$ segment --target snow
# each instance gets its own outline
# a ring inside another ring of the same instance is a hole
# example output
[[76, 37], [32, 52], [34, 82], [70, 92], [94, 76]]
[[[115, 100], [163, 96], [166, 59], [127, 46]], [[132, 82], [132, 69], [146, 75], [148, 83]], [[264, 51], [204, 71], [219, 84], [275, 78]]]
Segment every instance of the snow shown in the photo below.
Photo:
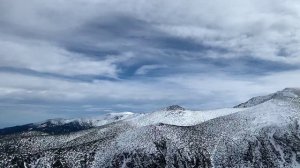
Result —
[[[184, 126], [190, 126], [195, 125], [219, 117], [239, 112], [243, 112], [248, 113], [247, 111], [252, 110], [253, 116], [257, 116], [254, 121], [257, 125], [281, 122], [281, 120], [288, 120], [280, 115], [280, 111], [284, 110], [287, 111], [291, 107], [286, 107], [281, 99], [285, 99], [298, 100], [300, 93], [299, 89], [290, 89], [288, 88], [281, 91], [265, 96], [261, 96], [253, 98], [246, 102], [239, 105], [234, 108], [227, 108], [211, 110], [207, 110], [197, 111], [187, 110], [177, 105], [173, 105], [164, 109], [150, 113], [134, 113], [130, 112], [112, 113], [107, 114], [98, 116], [91, 118], [67, 119], [52, 119], [45, 122], [37, 123], [40, 127], [46, 127], [48, 121], [52, 124], [62, 125], [73, 122], [78, 122], [81, 124], [88, 124], [94, 126], [100, 126], [112, 123], [121, 121], [126, 122], [136, 127], [151, 125], [161, 123], [173, 125]], [[262, 114], [261, 111], [266, 111]]]
[[277, 125], [275, 126], [285, 125], [293, 121], [299, 121], [299, 108], [300, 110], [299, 104], [295, 103], [291, 101], [286, 101], [275, 99], [273, 99], [266, 102], [253, 107], [244, 111], [239, 114], [250, 120], [252, 125], [251, 129], [255, 129], [263, 127], [269, 125]]
[[[29, 148], [31, 153], [41, 151], [46, 155], [31, 163], [37, 165], [46, 165], [57, 155], [48, 149], [62, 149], [63, 152], [62, 157], [69, 161], [73, 167], [78, 167], [80, 159], [84, 158], [85, 154], [95, 152], [94, 160], [90, 165], [96, 167], [109, 167], [115, 160], [125, 167], [127, 163], [131, 163], [134, 161], [138, 164], [144, 161], [143, 157], [152, 159], [156, 154], [163, 154], [168, 163], [167, 167], [173, 164], [172, 158], [177, 157], [180, 161], [193, 160], [197, 157], [201, 159], [202, 156], [211, 161], [212, 166], [219, 167], [230, 167], [236, 163], [236, 167], [270, 167], [269, 164], [262, 161], [263, 156], [267, 156], [269, 162], [278, 167], [283, 167], [287, 165], [290, 167], [299, 167], [298, 157], [300, 147], [297, 139], [299, 139], [299, 131], [298, 124], [300, 120], [300, 115], [299, 90], [291, 89], [285, 89], [270, 96], [250, 99], [255, 105], [245, 108], [226, 108], [222, 109], [194, 111], [185, 109], [175, 105], [161, 110], [150, 113], [135, 113], [129, 112], [117, 113], [113, 113], [92, 118], [64, 120], [60, 119], [47, 121], [53, 124], [60, 124], [73, 122], [88, 123], [92, 124], [95, 128], [80, 131], [67, 134], [59, 135], [31, 136], [19, 137], [12, 142], [3, 140], [5, 146], [11, 146], [15, 145], [19, 152], [25, 153]], [[156, 143], [164, 143], [164, 148], [158, 148]], [[45, 122], [39, 125], [45, 127]], [[123, 156], [119, 158], [114, 158], [119, 155]]]
[[274, 139], [274, 133], [276, 132], [272, 131], [274, 132], [268, 133], [268, 134], [270, 142], [275, 149], [275, 150], [279, 152], [281, 160], [280, 161], [281, 167], [283, 167], [283, 162], [285, 161], [284, 156], [284, 152], [281, 148], [281, 146], [276, 143]]
[[164, 109], [157, 111], [149, 113], [137, 113], [129, 112], [111, 113], [90, 118], [65, 119], [54, 119], [48, 120], [43, 122], [35, 123], [38, 127], [47, 127], [49, 123], [56, 125], [61, 125], [74, 122], [78, 122], [82, 125], [86, 124], [91, 125], [95, 127], [104, 125], [109, 124], [115, 122], [126, 122], [136, 127], [140, 127], [143, 126], [156, 124], [161, 123], [182, 126], [189, 126], [198, 124], [209, 120], [218, 117], [238, 112], [247, 110], [249, 108], [228, 108], [209, 110], [196, 111], [188, 110], [183, 109], [185, 108], [180, 108], [173, 110], [169, 110], [168, 108], [164, 108]]
[[258, 105], [268, 101], [272, 99], [298, 99], [300, 96], [300, 89], [298, 88], [286, 88], [286, 89], [264, 96], [260, 96], [252, 98], [246, 102], [240, 104], [234, 107], [244, 108], [242, 107], [250, 107]]
[[95, 126], [99, 126], [107, 124], [114, 122], [123, 120], [131, 118], [137, 115], [137, 114], [130, 112], [121, 112], [119, 113], [110, 113], [107, 115], [95, 117], [93, 119], [89, 119], [86, 121], [90, 121]]
[[223, 109], [210, 110], [200, 111], [196, 111], [186, 110], [182, 111], [180, 110], [172, 111], [168, 111], [164, 110], [146, 114], [143, 114], [127, 120], [125, 120], [136, 126], [143, 126], [156, 124], [161, 123], [174, 125], [183, 126], [189, 126], [198, 124], [209, 120], [218, 117], [222, 116], [227, 115], [241, 111], [247, 110], [247, 108], [225, 108]]
[[109, 113], [104, 115], [96, 116], [92, 118], [83, 118], [65, 119], [51, 119], [41, 122], [35, 123], [33, 124], [39, 127], [39, 128], [48, 126], [48, 124], [58, 125], [62, 125], [74, 122], [77, 122], [81, 124], [81, 125], [88, 124], [92, 125], [93, 126], [100, 126], [114, 122], [123, 120], [128, 119], [132, 117], [137, 115], [137, 114], [130, 112], [122, 112], [118, 113]]

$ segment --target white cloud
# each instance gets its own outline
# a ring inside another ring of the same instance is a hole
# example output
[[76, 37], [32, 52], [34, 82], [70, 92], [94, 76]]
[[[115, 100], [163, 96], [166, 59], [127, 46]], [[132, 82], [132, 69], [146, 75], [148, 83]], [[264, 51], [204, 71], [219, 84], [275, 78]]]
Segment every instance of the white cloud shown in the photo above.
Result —
[[70, 52], [58, 47], [52, 45], [48, 43], [38, 42], [30, 42], [24, 43], [8, 41], [0, 41], [1, 48], [0, 49], [0, 66], [8, 67], [23, 68], [41, 72], [53, 73], [57, 74], [73, 76], [71, 75], [99, 75], [111, 77], [116, 78], [118, 72], [117, 63], [124, 61], [132, 57], [130, 54], [119, 56], [115, 56], [111, 55], [102, 60], [98, 60], [86, 57], [86, 56]]
[[199, 102], [198, 107], [209, 107], [205, 104], [215, 101], [215, 106], [221, 107], [231, 105], [242, 102], [251, 97], [271, 93], [286, 87], [298, 87], [300, 82], [299, 77], [300, 71], [289, 71], [271, 74], [262, 77], [246, 78], [237, 78], [223, 74], [190, 74], [153, 78], [149, 81], [142, 81], [138, 80], [132, 81], [125, 80], [121, 81], [112, 81], [98, 80], [91, 83], [83, 82], [77, 82], [66, 80], [51, 78], [38, 77], [9, 73], [0, 73], [0, 91], [0, 99], [25, 100], [43, 100], [49, 102], [86, 102], [90, 101], [94, 102], [104, 100], [113, 104], [124, 102], [128, 103], [135, 102], [148, 102], [149, 104], [161, 101], [168, 102], [190, 102], [186, 104], [195, 105], [196, 100], [206, 100], [203, 102]]
[[2, 1], [0, 7], [0, 19], [13, 26], [15, 26], [14, 29], [22, 29], [25, 31], [40, 31], [38, 33], [46, 35], [46, 34], [50, 34], [66, 32], [70, 31], [77, 28], [88, 20], [94, 17], [97, 13], [101, 13], [103, 10], [97, 10], [97, 2], [80, 0], [75, 0], [71, 2], [64, 0], [54, 0], [46, 1], [42, 2], [38, 0], [30, 0], [28, 1], [17, 0], [13, 1]]
[[[154, 78], [148, 81], [107, 81], [99, 80], [92, 83], [80, 82], [51, 78], [38, 77], [9, 73], [0, 73], [0, 99], [2, 103], [0, 107], [2, 110], [0, 119], [3, 127], [6, 126], [58, 117], [60, 116], [66, 118], [82, 116], [86, 116], [87, 108], [85, 111], [75, 110], [78, 105], [93, 105], [99, 107], [107, 107], [113, 111], [117, 109], [125, 111], [130, 109], [138, 112], [155, 110], [167, 105], [174, 104], [179, 104], [189, 108], [195, 109], [229, 107], [233, 106], [245, 101], [254, 96], [258, 96], [275, 92], [286, 87], [299, 87], [300, 82], [299, 78], [300, 70], [270, 74], [262, 77], [248, 78], [236, 78], [222, 74], [191, 74]], [[73, 110], [67, 111], [56, 104], [70, 104]], [[53, 108], [48, 109], [38, 108], [44, 104], [48, 104]], [[19, 103], [27, 103], [32, 104], [30, 108]], [[5, 107], [8, 104], [13, 104], [10, 108]], [[105, 110], [98, 109], [104, 113]], [[13, 117], [16, 115], [21, 117]]]
[[[209, 46], [223, 48], [229, 52], [223, 53], [218, 53], [214, 51], [209, 52], [206, 56], [215, 58], [222, 57], [237, 57], [250, 56], [267, 60], [296, 64], [300, 63], [300, 48], [298, 47], [300, 43], [300, 5], [299, 1], [293, 0], [267, 0], [262, 2], [258, 0], [230, 0], [226, 1], [218, 0], [207, 1], [201, 0], [192, 0], [187, 2], [182, 0], [167, 0], [163, 1], [157, 0], [150, 1], [144, 0], [126, 0], [126, 4], [122, 1], [118, 0], [105, 1], [101, 0], [92, 0], [90, 1], [78, 0], [70, 2], [57, 0], [41, 2], [37, 0], [25, 1], [10, 1], [2, 4], [0, 19], [13, 28], [13, 29], [27, 31], [49, 38], [66, 34], [73, 36], [77, 36], [77, 34], [72, 34], [82, 26], [91, 22], [100, 24], [106, 22], [112, 17], [118, 15], [122, 15], [135, 18], [144, 21], [155, 28], [172, 36], [194, 40], [199, 43]], [[68, 60], [64, 70], [66, 74], [80, 74], [77, 68], [84, 69], [88, 72], [82, 74], [97, 73], [102, 70], [103, 73], [111, 75], [116, 73], [113, 66], [108, 68], [111, 63], [107, 61], [102, 62], [99, 67], [97, 63], [92, 63], [91, 60], [80, 60], [81, 64], [74, 65]], [[99, 41], [91, 41], [100, 46], [121, 46], [132, 45], [137, 48], [131, 50], [138, 50], [140, 46], [130, 38], [124, 41], [115, 39], [102, 40], [101, 35]], [[90, 72], [85, 66], [95, 67], [96, 71]], [[47, 67], [50, 69], [61, 70], [57, 67]], [[152, 46], [142, 46], [146, 49]], [[82, 37], [82, 39], [88, 38], [92, 37]], [[122, 33], [126, 34], [126, 29]], [[61, 53], [65, 55], [69, 53]]]
[[[0, 77], [2, 80], [0, 81], [1, 97], [8, 99], [23, 99], [46, 100], [51, 102], [54, 101], [61, 101], [72, 102], [90, 100], [104, 99], [112, 101], [132, 101], [157, 100], [172, 99], [178, 96], [180, 93], [173, 92], [171, 88], [168, 88], [166, 84], [162, 85], [157, 81], [153, 84], [147, 84], [142, 81], [113, 81], [97, 80], [92, 83], [82, 82], [78, 82], [60, 79], [39, 77], [10, 73], [0, 73]], [[161, 91], [163, 89], [163, 94]]]
[[204, 96], [210, 99], [207, 103], [217, 97], [218, 104], [221, 108], [223, 105], [227, 105], [235, 103], [240, 103], [245, 101], [255, 96], [259, 96], [275, 92], [283, 89], [289, 87], [293, 87], [298, 88], [300, 83], [300, 77], [299, 79], [300, 70], [292, 70], [294, 71], [289, 71], [273, 73], [268, 74], [264, 76], [248, 77], [239, 77], [229, 76], [225, 74], [210, 74], [188, 75], [184, 75], [169, 77], [162, 79], [163, 81], [173, 83], [176, 85], [191, 91], [196, 95]]
[[[211, 1], [165, 1], [160, 3], [156, 1], [147, 2], [143, 1], [137, 5], [139, 10], [133, 11], [134, 15], [153, 23], [158, 29], [173, 36], [184, 38], [192, 39], [209, 46], [224, 48], [230, 52], [226, 53], [207, 55], [215, 57], [236, 57], [251, 56], [267, 60], [296, 64], [300, 63], [300, 51], [299, 47], [300, 41], [300, 24], [298, 21], [300, 17], [300, 5], [299, 1], [292, 0], [282, 1], [278, 1], [268, 0], [263, 2], [256, 0], [247, 0], [243, 1], [233, 0], [226, 1], [216, 0]], [[284, 54], [280, 51], [285, 50]]]
[[144, 65], [142, 66], [138, 69], [136, 70], [135, 74], [138, 75], [144, 75], [153, 70], [158, 69], [165, 68], [168, 66], [164, 65]]
[[[126, 0], [126, 4], [119, 0], [104, 1], [100, 0], [93, 0], [89, 1], [77, 0], [72, 2], [59, 0], [47, 1], [29, 0], [31, 1], [11, 1], [1, 4], [1, 13], [0, 18], [8, 27], [13, 25], [12, 29], [36, 32], [47, 37], [69, 34], [76, 36], [71, 32], [90, 22], [102, 23], [111, 17], [108, 16], [122, 15], [132, 17], [146, 22], [155, 28], [172, 36], [194, 40], [209, 46], [223, 48], [229, 51], [225, 53], [207, 52], [207, 57], [236, 57], [251, 56], [267, 60], [296, 64], [300, 63], [300, 51], [299, 47], [300, 41], [300, 22], [298, 22], [300, 15], [300, 2], [295, 0], [268, 0], [264, 1], [254, 0], [234, 0], [224, 1], [220, 0], [204, 1], [191, 0], [187, 2], [182, 0], [168, 0], [164, 1], [156, 0], [151, 1], [145, 0]], [[85, 56], [67, 51], [63, 47], [53, 44], [51, 40], [38, 41], [20, 40], [22, 36], [9, 32], [19, 38], [11, 38], [0, 41], [0, 65], [9, 67], [26, 68], [41, 72], [55, 73], [66, 75], [100, 75], [118, 78], [119, 69], [117, 65], [118, 61], [125, 61], [132, 56], [108, 56], [101, 60], [92, 59]], [[136, 71], [136, 74], [146, 74], [150, 71], [157, 68], [164, 68], [159, 65], [145, 65]], [[133, 40], [129, 38], [121, 43], [125, 46]], [[107, 41], [98, 40], [97, 45], [106, 45]], [[150, 51], [151, 46], [143, 46]], [[4, 27], [1, 35], [5, 34]], [[137, 50], [142, 46], [136, 46]], [[115, 84], [103, 84], [110, 86]], [[229, 77], [228, 81], [233, 80]]]
[[[223, 70], [222, 62], [218, 62], [219, 58], [228, 58], [252, 57], [256, 60], [277, 61], [285, 66], [294, 67], [300, 64], [300, 2], [296, 0], [226, 0], [192, 0], [188, 1], [180, 0], [128, 0], [124, 1], [118, 0], [76, 0], [72, 1], [62, 0], [50, 0], [46, 1], [34, 0], [19, 0], [9, 1], [0, 1], [0, 67], [15, 68], [21, 70], [17, 73], [10, 73], [0, 72], [0, 99], [10, 102], [39, 101], [58, 103], [70, 102], [74, 103], [97, 102], [106, 102], [113, 110], [115, 106], [126, 108], [135, 103], [146, 108], [151, 109], [156, 105], [164, 103], [182, 103], [195, 107], [210, 107], [233, 106], [253, 96], [267, 94], [288, 87], [298, 87], [300, 70], [279, 72], [271, 66], [261, 74], [253, 73], [251, 78], [231, 75], [230, 70], [236, 71], [241, 70], [244, 65], [231, 64], [235, 66]], [[74, 76], [95, 75], [118, 79], [113, 81], [95, 79], [91, 82], [86, 82], [48, 77], [60, 75], [68, 76], [71, 80]], [[143, 79], [131, 78], [127, 80], [120, 80], [123, 68], [133, 69], [137, 65], [141, 65], [134, 75], [145, 75]], [[147, 74], [156, 69], [165, 68], [171, 68], [175, 63], [174, 74], [163, 74], [159, 77], [147, 78]], [[200, 44], [199, 50], [192, 51], [180, 50], [184, 42], [196, 43]], [[47, 77], [22, 74], [21, 69], [28, 69], [39, 72], [52, 74]], [[113, 20], [120, 16], [127, 18], [132, 18], [133, 26], [122, 22], [123, 17]], [[201, 60], [191, 65], [192, 58], [200, 56]], [[83, 49], [82, 53], [71, 51], [72, 47], [76, 49]], [[97, 51], [103, 51], [102, 56], [97, 58]], [[215, 58], [206, 62], [202, 57]], [[104, 54], [111, 51], [117, 55]], [[201, 46], [207, 46], [202, 53]], [[95, 57], [91, 57], [89, 50]], [[273, 71], [277, 73], [267, 73]]]

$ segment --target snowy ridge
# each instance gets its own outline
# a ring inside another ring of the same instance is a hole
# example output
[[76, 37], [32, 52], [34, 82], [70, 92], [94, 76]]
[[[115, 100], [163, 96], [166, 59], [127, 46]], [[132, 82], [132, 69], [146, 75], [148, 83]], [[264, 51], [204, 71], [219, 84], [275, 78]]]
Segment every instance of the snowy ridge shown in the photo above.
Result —
[[300, 95], [300, 89], [298, 88], [285, 88], [284, 90], [264, 96], [260, 96], [252, 98], [246, 102], [240, 104], [234, 107], [237, 108], [241, 108], [250, 107], [263, 103], [272, 99], [299, 99]]
[[135, 127], [139, 127], [143, 126], [159, 124], [159, 123], [175, 125], [182, 126], [188, 126], [195, 125], [208, 120], [218, 117], [246, 110], [248, 108], [226, 108], [222, 109], [210, 110], [197, 111], [187, 110], [177, 105], [172, 105], [161, 110], [149, 113], [135, 113], [129, 112], [111, 113], [90, 118], [61, 119], [50, 119], [42, 122], [34, 123], [30, 126], [24, 131], [31, 130], [35, 130], [34, 128], [41, 130], [51, 127], [63, 127], [67, 125], [74, 125], [77, 127], [83, 127], [82, 129], [97, 127], [116, 122], [126, 122], [131, 125]]
[[[177, 165], [182, 168], [185, 164], [190, 166], [209, 167], [291, 167], [294, 165], [299, 165], [300, 154], [291, 149], [300, 147], [299, 135], [300, 109], [300, 105], [298, 101], [273, 99], [246, 110], [215, 118], [191, 127], [181, 127], [166, 125], [150, 125], [142, 127], [119, 134], [114, 142], [116, 147], [108, 149], [114, 154], [103, 157], [102, 153], [97, 153], [96, 157], [97, 162], [94, 163], [94, 167], [104, 167], [109, 166], [104, 160], [113, 158], [111, 162], [117, 162], [124, 163], [123, 157], [114, 155], [119, 153], [128, 155], [126, 161], [127, 165], [133, 164], [140, 167], [144, 162], [135, 162], [137, 156], [142, 157], [146, 160], [152, 157], [152, 160], [147, 162], [155, 165], [155, 163], [169, 165]], [[182, 164], [174, 159], [174, 155], [181, 158]], [[192, 160], [204, 160], [204, 163], [193, 162]], [[166, 161], [154, 162], [162, 157]], [[137, 148], [138, 151], [132, 150]], [[159, 148], [156, 144], [160, 144]]]
[[96, 116], [92, 118], [83, 118], [65, 119], [51, 119], [41, 122], [35, 123], [33, 124], [39, 127], [44, 127], [48, 125], [46, 124], [58, 125], [62, 125], [70, 123], [76, 122], [82, 125], [87, 124], [94, 126], [99, 126], [107, 124], [118, 121], [124, 120], [132, 117], [136, 115], [135, 114], [131, 112], [121, 112], [117, 113], [109, 113], [104, 115]]
[[[109, 115], [82, 121], [84, 123], [92, 123], [99, 126], [88, 127], [74, 132], [62, 134], [39, 134], [30, 130], [31, 134], [16, 134], [0, 137], [0, 167], [102, 167], [106, 168], [125, 167], [200, 167], [208, 168], [215, 167], [244, 167], [248, 168], [265, 167], [284, 168], [299, 167], [300, 163], [300, 112], [299, 89], [286, 89], [261, 98], [253, 98], [251, 102], [245, 102], [243, 108], [231, 108], [201, 111], [191, 111], [175, 105], [151, 113], [139, 114], [126, 113]], [[79, 120], [59, 121], [49, 122], [55, 124], [68, 124]], [[47, 129], [50, 125], [42, 128]]]
[[0, 136], [2, 135], [6, 135], [18, 133], [22, 133], [23, 135], [28, 134], [28, 131], [35, 132], [35, 134], [62, 134], [84, 130], [90, 129], [96, 127], [102, 126], [108, 124], [114, 123], [115, 122], [119, 122], [123, 120], [128, 119], [137, 115], [139, 115], [131, 112], [123, 112], [119, 113], [111, 113], [94, 117], [92, 118], [86, 118], [64, 119], [50, 119], [45, 121], [18, 126], [10, 127], [2, 129], [0, 129]]
[[136, 114], [132, 112], [120, 112], [118, 113], [110, 113], [107, 115], [95, 117], [92, 119], [86, 119], [83, 121], [92, 123], [93, 126], [99, 126], [107, 124], [114, 122], [120, 121], [132, 118], [140, 114]]
[[137, 126], [141, 126], [152, 125], [160, 123], [173, 125], [184, 126], [190, 126], [198, 124], [209, 120], [218, 117], [246, 110], [248, 108], [223, 108], [225, 109], [207, 110], [202, 111], [180, 110], [163, 110], [137, 116], [124, 121], [131, 123], [133, 125]]

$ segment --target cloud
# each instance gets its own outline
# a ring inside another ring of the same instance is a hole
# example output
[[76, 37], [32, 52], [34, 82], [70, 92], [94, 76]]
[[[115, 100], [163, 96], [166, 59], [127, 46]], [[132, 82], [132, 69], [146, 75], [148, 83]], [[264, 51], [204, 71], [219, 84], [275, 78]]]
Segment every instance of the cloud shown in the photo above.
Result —
[[[3, 79], [0, 83], [1, 88], [2, 92], [1, 97], [7, 100], [10, 99], [17, 101], [23, 102], [34, 101], [44, 101], [48, 102], [59, 101], [71, 102], [75, 101], [82, 101], [86, 102], [90, 100], [102, 100], [109, 99], [112, 101], [134, 101], [157, 100], [163, 100], [178, 94], [178, 93], [173, 92], [165, 86], [160, 86], [159, 81], [155, 84], [145, 84], [144, 81], [116, 81], [96, 80], [92, 82], [78, 82], [67, 80], [40, 77], [16, 74], [12, 73], [0, 73], [0, 77]], [[159, 87], [166, 89], [165, 90], [164, 94], [160, 94], [160, 91], [156, 88]]]
[[[104, 101], [112, 103], [135, 102], [154, 104], [160, 101], [166, 101], [191, 102], [191, 104], [200, 99], [205, 98], [211, 98], [198, 105], [199, 109], [214, 98], [218, 98], [220, 105], [224, 105], [223, 99], [224, 95], [231, 95], [228, 105], [233, 105], [241, 100], [240, 98], [246, 99], [263, 93], [270, 93], [281, 89], [287, 86], [292, 87], [297, 87], [298, 83], [300, 82], [298, 78], [299, 70], [276, 73], [272, 73], [264, 76], [258, 76], [254, 78], [237, 77], [229, 76], [223, 73], [218, 74], [214, 73], [214, 77], [211, 73], [201, 74], [184, 74], [151, 78], [152, 79], [114, 81], [100, 80], [96, 80], [92, 82], [87, 82], [73, 81], [55, 78], [48, 78], [8, 73], [0, 73], [1, 80], [0, 85], [1, 92], [0, 99], [12, 102], [26, 103], [39, 101], [48, 103], [59, 102], [67, 102], [71, 103], [78, 102], [84, 104], [88, 102], [92, 103], [100, 103], [100, 101]], [[219, 87], [220, 83], [222, 83], [222, 87]]]
[[[158, 28], [165, 32], [178, 37], [192, 39], [208, 46], [223, 48], [227, 49], [228, 53], [219, 54], [213, 51], [207, 56], [214, 57], [242, 57], [246, 55], [266, 60], [284, 62], [292, 64], [296, 64], [299, 63], [299, 50], [294, 46], [299, 44], [298, 36], [299, 32], [299, 24], [295, 22], [299, 16], [299, 4], [294, 1], [289, 1], [274, 3], [274, 1], [265, 1], [261, 3], [257, 1], [245, 1], [241, 2], [235, 1], [228, 1], [224, 2], [220, 1], [212, 1], [203, 4], [202, 6], [193, 4], [196, 7], [188, 6], [190, 7], [187, 13], [181, 17], [184, 18], [188, 21], [192, 21], [192, 17], [199, 16], [194, 20], [193, 24], [182, 24], [181, 22], [172, 24], [164, 24], [158, 25]], [[197, 12], [194, 8], [198, 8]], [[283, 50], [287, 52], [281, 52]], [[294, 6], [289, 4], [294, 4]]]
[[[21, 114], [22, 105], [28, 111], [40, 111], [39, 119], [55, 116], [52, 112], [57, 110], [61, 116], [80, 116], [81, 112], [86, 113], [92, 109], [119, 111], [147, 111], [171, 104], [180, 104], [192, 108], [210, 108], [235, 105], [253, 96], [261, 95], [289, 87], [297, 86], [298, 80], [300, 57], [300, 25], [298, 21], [300, 16], [300, 3], [295, 0], [268, 0], [264, 1], [254, 0], [231, 0], [227, 1], [217, 0], [208, 1], [200, 0], [185, 1], [181, 0], [138, 0], [128, 0], [124, 1], [116, 0], [105, 1], [101, 0], [75, 0], [71, 2], [64, 0], [51, 0], [45, 1], [33, 0], [0, 1], [0, 97], [4, 113], [14, 110], [14, 114]], [[12, 118], [10, 114], [2, 118]], [[91, 106], [88, 110], [82, 106]], [[41, 104], [48, 108], [40, 108]], [[6, 105], [11, 105], [9, 109]]]
[[34, 42], [22, 43], [7, 41], [0, 41], [0, 45], [2, 46], [0, 50], [0, 66], [5, 67], [23, 68], [41, 72], [53, 73], [70, 76], [75, 75], [95, 75], [113, 77], [117, 77], [118, 69], [116, 65], [117, 63], [125, 60], [131, 56], [129, 54], [125, 55], [121, 58], [115, 58], [118, 56], [111, 55], [101, 60], [89, 58], [84, 55], [70, 52], [62, 48], [57, 47], [50, 44], [45, 43], [41, 42]]
[[[300, 82], [299, 77], [300, 70], [270, 74], [263, 76], [258, 76], [254, 78], [246, 78], [234, 77], [223, 74], [192, 74], [158, 77], [145, 80], [135, 80], [115, 81], [97, 80], [93, 82], [79, 82], [55, 78], [48, 78], [8, 73], [0, 73], [0, 95], [2, 114], [1, 120], [6, 120], [11, 117], [11, 123], [5, 125], [10, 125], [17, 122], [22, 123], [29, 121], [36, 121], [39, 119], [55, 118], [59, 116], [67, 118], [97, 115], [110, 111], [124, 111], [145, 112], [152, 111], [171, 104], [179, 104], [192, 109], [203, 109], [212, 108], [231, 107], [252, 97], [271, 93], [286, 87], [298, 87]], [[37, 113], [34, 118], [23, 113], [27, 111]], [[23, 115], [23, 121], [17, 119], [10, 116], [13, 115]], [[40, 108], [41, 105], [48, 108]], [[62, 105], [68, 107], [63, 109]], [[8, 103], [11, 107], [7, 108]], [[23, 105], [30, 105], [30, 107]], [[83, 106], [89, 108], [82, 108]]]
[[144, 75], [148, 73], [148, 72], [153, 70], [162, 68], [166, 68], [166, 65], [144, 65], [142, 66], [138, 69], [136, 70], [135, 74], [140, 75]]
[[[142, 1], [128, 0], [123, 4], [119, 0], [107, 1], [87, 1], [77, 0], [71, 3], [67, 1], [47, 1], [42, 3], [34, 0], [28, 2], [18, 1], [7, 2], [3, 7], [1, 20], [4, 24], [3, 32], [21, 35], [27, 38], [41, 38], [45, 40], [52, 40], [56, 43], [60, 43], [77, 47], [81, 45], [92, 48], [116, 50], [120, 52], [131, 50], [138, 52], [143, 48], [143, 50], [155, 50], [158, 46], [161, 51], [180, 49], [184, 43], [178, 43], [179, 39], [190, 46], [212, 48], [204, 55], [208, 57], [242, 57], [246, 55], [261, 59], [295, 64], [299, 63], [299, 30], [300, 24], [298, 23], [300, 4], [294, 0], [282, 1], [276, 0], [276, 2], [269, 0], [262, 2], [255, 0], [248, 0], [241, 2], [237, 0], [223, 1], [218, 0], [210, 1], [192, 1], [186, 2], [179, 0], [174, 2], [170, 0], [162, 2], [157, 0], [151, 1]], [[225, 49], [227, 53], [215, 52], [215, 48]], [[165, 41], [168, 45], [162, 44], [164, 37], [173, 41]], [[24, 17], [29, 18], [25, 22]], [[170, 48], [171, 43], [175, 46]]]

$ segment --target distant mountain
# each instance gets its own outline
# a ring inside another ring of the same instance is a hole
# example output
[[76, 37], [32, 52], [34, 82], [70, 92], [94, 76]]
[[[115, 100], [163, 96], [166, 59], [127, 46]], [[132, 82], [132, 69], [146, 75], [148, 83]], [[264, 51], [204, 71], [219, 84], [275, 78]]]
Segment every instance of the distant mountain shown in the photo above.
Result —
[[186, 109], [178, 105], [172, 105], [170, 106], [165, 108], [165, 111], [183, 111]]
[[[164, 109], [150, 113], [140, 114], [126, 113], [103, 116], [96, 120], [83, 119], [65, 120], [56, 120], [29, 125], [35, 129], [26, 129], [22, 131], [11, 132], [0, 137], [0, 167], [99, 167], [103, 168], [108, 167], [218, 167], [287, 167], [300, 167], [300, 106], [299, 89], [285, 89], [270, 95], [254, 98], [233, 108], [204, 111], [195, 111], [187, 110], [177, 105], [173, 105]], [[54, 125], [63, 128], [65, 124], [69, 124], [74, 122], [89, 126], [80, 130], [55, 133], [44, 131]]]
[[279, 91], [275, 93], [264, 96], [260, 96], [252, 98], [246, 102], [240, 104], [236, 106], [235, 107], [235, 108], [239, 108], [250, 107], [263, 103], [272, 99], [290, 99], [299, 98], [300, 94], [300, 89], [294, 88], [286, 88], [285, 90]]
[[30, 131], [35, 131], [47, 134], [61, 134], [75, 132], [107, 124], [119, 121], [130, 118], [130, 117], [135, 115], [134, 113], [128, 112], [123, 112], [121, 113], [111, 113], [101, 116], [96, 117], [89, 119], [90, 118], [83, 119], [85, 118], [73, 119], [50, 119], [42, 122], [36, 123], [32, 123], [24, 125], [11, 127], [2, 129], [0, 129], [0, 135], [5, 135], [17, 133], [22, 133]]

